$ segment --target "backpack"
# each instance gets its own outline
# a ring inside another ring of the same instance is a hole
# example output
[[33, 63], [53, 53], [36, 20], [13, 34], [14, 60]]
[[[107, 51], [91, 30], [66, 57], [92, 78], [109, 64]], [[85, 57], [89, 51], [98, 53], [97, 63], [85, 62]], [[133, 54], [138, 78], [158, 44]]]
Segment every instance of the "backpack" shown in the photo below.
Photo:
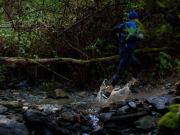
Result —
[[[143, 33], [144, 29], [142, 25], [138, 19], [135, 19], [134, 24], [133, 21], [126, 22], [115, 26], [112, 30], [112, 34], [114, 38], [119, 40], [120, 38], [122, 43], [122, 40], [127, 41], [133, 38], [142, 39], [144, 37]], [[136, 31], [133, 30], [136, 29]]]

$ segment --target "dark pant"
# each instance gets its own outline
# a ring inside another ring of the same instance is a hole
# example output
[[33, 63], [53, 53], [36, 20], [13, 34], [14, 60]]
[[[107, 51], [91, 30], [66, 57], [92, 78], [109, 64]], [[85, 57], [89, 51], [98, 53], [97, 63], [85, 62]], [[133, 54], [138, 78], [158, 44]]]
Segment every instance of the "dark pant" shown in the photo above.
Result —
[[114, 87], [117, 84], [120, 78], [127, 67], [128, 63], [131, 63], [133, 68], [133, 75], [136, 79], [138, 73], [140, 70], [140, 64], [139, 60], [135, 57], [134, 53], [134, 49], [131, 49], [124, 46], [125, 47], [121, 47], [120, 50], [120, 60], [118, 65], [116, 74], [112, 77], [110, 82]]

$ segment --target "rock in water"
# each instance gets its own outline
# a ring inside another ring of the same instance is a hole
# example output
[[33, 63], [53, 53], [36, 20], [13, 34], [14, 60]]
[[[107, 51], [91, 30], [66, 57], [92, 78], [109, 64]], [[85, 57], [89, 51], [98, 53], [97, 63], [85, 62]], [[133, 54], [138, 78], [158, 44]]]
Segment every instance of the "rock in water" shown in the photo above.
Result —
[[44, 124], [43, 121], [44, 123], [44, 118], [45, 118], [44, 114], [39, 111], [31, 109], [30, 109], [26, 111], [23, 116], [24, 116], [24, 118], [27, 123], [28, 124], [32, 126], [38, 126], [36, 125], [40, 126]]
[[118, 112], [121, 113], [127, 113], [130, 109], [131, 108], [127, 105], [124, 106], [118, 109]]
[[38, 110], [39, 110], [45, 113], [46, 114], [56, 113], [58, 111], [62, 109], [62, 105], [54, 104], [43, 104], [38, 106]]
[[136, 109], [137, 107], [135, 102], [131, 101], [129, 103], [128, 101], [128, 105], [133, 109]]
[[54, 91], [50, 91], [48, 94], [48, 98], [52, 98], [56, 99], [61, 98], [69, 98], [68, 93], [67, 94], [64, 90], [60, 89], [55, 89]]
[[151, 128], [156, 126], [155, 122], [151, 116], [147, 116], [143, 117], [139, 119], [135, 122], [136, 128], [146, 130], [152, 129]]
[[61, 115], [62, 119], [68, 121], [74, 122], [75, 118], [75, 114], [74, 116], [73, 112], [63, 112]]
[[102, 122], [106, 122], [106, 121], [110, 120], [110, 119], [113, 114], [112, 112], [108, 112], [106, 113], [102, 113], [100, 114], [100, 118]]
[[176, 95], [179, 95], [180, 97], [180, 80], [175, 83], [176, 91]]
[[8, 109], [8, 108], [1, 105], [0, 106], [0, 114], [1, 114], [5, 113]]
[[14, 119], [7, 118], [5, 115], [0, 115], [0, 135], [29, 135], [28, 129], [27, 128], [24, 124], [19, 122]]
[[172, 97], [168, 95], [163, 95], [165, 96], [155, 96], [147, 98], [146, 100], [151, 104], [158, 110], [162, 110], [167, 109], [168, 105], [173, 102], [173, 98]]

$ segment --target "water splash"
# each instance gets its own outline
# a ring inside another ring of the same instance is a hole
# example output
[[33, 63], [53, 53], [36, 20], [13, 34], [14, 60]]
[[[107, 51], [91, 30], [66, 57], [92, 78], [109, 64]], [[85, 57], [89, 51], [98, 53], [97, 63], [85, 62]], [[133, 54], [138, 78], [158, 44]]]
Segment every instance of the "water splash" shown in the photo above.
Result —
[[[92, 129], [93, 131], [97, 131], [101, 129], [103, 127], [101, 127], [99, 118], [95, 115], [91, 114], [88, 115], [89, 120], [88, 121], [90, 125], [91, 123]], [[82, 135], [90, 135], [90, 133], [82, 133]]]
[[96, 99], [98, 103], [103, 104], [108, 104], [121, 101], [124, 101], [129, 98], [130, 92], [131, 94], [130, 87], [132, 85], [134, 85], [135, 81], [133, 80], [129, 81], [122, 89], [120, 86], [116, 86], [112, 91], [110, 96], [108, 96], [110, 97], [106, 99], [102, 97], [103, 90], [104, 91], [105, 91], [107, 87], [107, 79], [105, 79], [102, 83], [100, 87], [100, 89], [97, 95]]
[[98, 117], [94, 115], [90, 114], [89, 113], [90, 122], [92, 125], [94, 131], [96, 131], [100, 129], [101, 128], [100, 123], [100, 121]]

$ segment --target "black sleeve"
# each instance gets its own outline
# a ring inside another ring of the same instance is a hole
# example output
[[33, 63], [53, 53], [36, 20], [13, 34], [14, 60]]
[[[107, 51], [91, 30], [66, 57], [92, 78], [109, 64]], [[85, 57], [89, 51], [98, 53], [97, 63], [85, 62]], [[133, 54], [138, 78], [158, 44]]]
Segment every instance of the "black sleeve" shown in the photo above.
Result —
[[112, 37], [117, 41], [118, 41], [118, 35], [116, 34], [120, 34], [124, 26], [124, 24], [118, 24], [120, 25], [116, 25], [115, 28], [114, 26], [111, 32]]

